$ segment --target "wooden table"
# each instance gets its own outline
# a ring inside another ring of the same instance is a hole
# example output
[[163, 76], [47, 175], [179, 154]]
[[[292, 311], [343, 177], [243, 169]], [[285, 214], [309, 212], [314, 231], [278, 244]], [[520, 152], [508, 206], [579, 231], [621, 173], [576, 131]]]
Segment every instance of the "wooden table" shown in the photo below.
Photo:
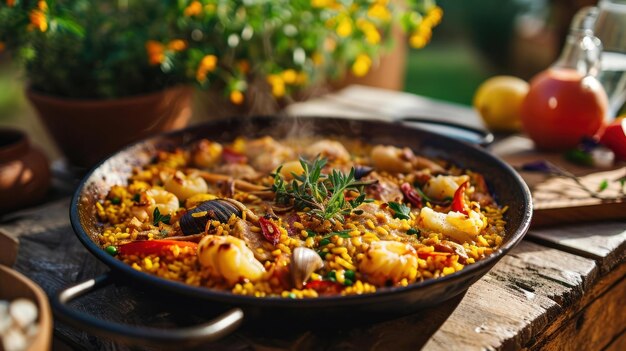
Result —
[[[443, 350], [505, 350], [522, 348], [548, 350], [626, 350], [626, 219], [580, 224], [560, 225], [548, 228], [532, 228], [522, 242], [464, 294], [443, 305], [398, 319], [336, 330], [275, 330], [248, 326], [222, 340], [198, 349], [259, 350], [402, 350], [406, 349]], [[104, 272], [108, 269], [89, 254], [73, 234], [68, 217], [69, 197], [77, 181], [57, 171], [53, 190], [48, 202], [39, 207], [13, 213], [0, 218], [0, 230], [20, 239], [20, 247], [14, 268], [33, 279], [51, 296], [61, 288]], [[120, 286], [113, 286], [78, 301], [74, 307], [105, 318], [131, 324], [167, 327], [187, 324], [211, 318], [189, 309], [181, 310], [146, 291]], [[470, 109], [439, 103], [405, 94], [381, 92], [357, 87], [353, 87], [339, 94], [293, 107], [290, 113], [342, 114], [387, 116], [391, 118], [409, 114], [401, 111], [379, 111], [389, 105], [357, 103], [350, 94], [392, 94], [402, 107], [414, 114], [427, 115], [447, 109], [444, 117], [472, 125], [478, 120]], [[75, 330], [57, 322], [55, 326], [55, 349], [126, 350], [131, 348]]]

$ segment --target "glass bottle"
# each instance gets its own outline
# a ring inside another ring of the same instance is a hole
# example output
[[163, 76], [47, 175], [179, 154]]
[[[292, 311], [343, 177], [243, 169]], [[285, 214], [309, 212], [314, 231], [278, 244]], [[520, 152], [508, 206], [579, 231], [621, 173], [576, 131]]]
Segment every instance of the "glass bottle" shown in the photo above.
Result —
[[583, 137], [594, 135], [603, 124], [608, 107], [607, 95], [597, 78], [599, 71], [602, 44], [590, 28], [598, 13], [592, 8], [588, 8], [578, 13], [573, 19], [565, 45], [558, 60], [547, 69], [534, 77], [530, 82], [530, 89], [522, 105], [521, 117], [523, 129], [533, 141], [538, 149], [547, 150], [566, 150], [575, 147]]

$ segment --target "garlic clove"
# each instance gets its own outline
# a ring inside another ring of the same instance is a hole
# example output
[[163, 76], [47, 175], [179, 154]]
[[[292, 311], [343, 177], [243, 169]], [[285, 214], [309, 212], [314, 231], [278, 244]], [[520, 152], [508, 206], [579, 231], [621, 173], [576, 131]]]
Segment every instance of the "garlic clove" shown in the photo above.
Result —
[[291, 270], [291, 275], [294, 286], [299, 289], [303, 288], [303, 283], [308, 280], [312, 273], [324, 267], [324, 263], [318, 253], [311, 249], [303, 247], [296, 247], [292, 253]]

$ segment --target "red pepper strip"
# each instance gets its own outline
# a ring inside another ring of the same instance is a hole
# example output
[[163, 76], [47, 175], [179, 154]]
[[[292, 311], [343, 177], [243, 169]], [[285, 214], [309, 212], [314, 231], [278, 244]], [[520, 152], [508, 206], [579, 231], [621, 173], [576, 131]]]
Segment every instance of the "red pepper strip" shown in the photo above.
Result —
[[247, 157], [244, 155], [230, 148], [226, 147], [224, 147], [222, 153], [222, 157], [226, 163], [233, 164], [245, 164], [247, 161]]
[[451, 253], [447, 252], [418, 252], [418, 257], [422, 259], [426, 259], [429, 257], [444, 256], [448, 256], [452, 255]]
[[407, 183], [403, 183], [400, 187], [401, 190], [404, 195], [405, 199], [409, 201], [413, 206], [417, 208], [421, 208], [423, 206], [422, 203], [422, 199], [420, 196], [411, 185], [412, 184]]
[[197, 251], [198, 244], [194, 242], [171, 240], [145, 240], [132, 242], [118, 246], [118, 253], [121, 255], [164, 255], [168, 253], [171, 246], [190, 247], [195, 254]]
[[339, 283], [328, 280], [315, 280], [304, 283], [304, 288], [308, 289], [312, 289], [316, 291], [321, 294], [335, 294], [339, 293], [343, 289], [343, 285]]
[[274, 245], [278, 244], [280, 236], [280, 231], [277, 225], [272, 221], [264, 217], [260, 217], [259, 222], [263, 236], [270, 242]]
[[452, 211], [460, 212], [466, 215], [468, 215], [467, 207], [465, 201], [465, 192], [469, 185], [469, 181], [465, 181], [467, 182], [462, 183], [455, 192], [452, 202], [451, 207]]

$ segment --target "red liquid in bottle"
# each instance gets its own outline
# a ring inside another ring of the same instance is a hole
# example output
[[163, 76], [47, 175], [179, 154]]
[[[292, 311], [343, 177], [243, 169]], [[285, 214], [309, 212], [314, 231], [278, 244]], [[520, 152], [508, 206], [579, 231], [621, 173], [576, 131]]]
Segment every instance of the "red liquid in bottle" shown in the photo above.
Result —
[[603, 124], [608, 107], [608, 101], [607, 96], [600, 83], [595, 77], [583, 75], [575, 69], [567, 68], [552, 67], [531, 79], [529, 92], [522, 105], [521, 117], [523, 129], [534, 142], [537, 148], [545, 150], [563, 150], [574, 148], [584, 136], [593, 136]]

